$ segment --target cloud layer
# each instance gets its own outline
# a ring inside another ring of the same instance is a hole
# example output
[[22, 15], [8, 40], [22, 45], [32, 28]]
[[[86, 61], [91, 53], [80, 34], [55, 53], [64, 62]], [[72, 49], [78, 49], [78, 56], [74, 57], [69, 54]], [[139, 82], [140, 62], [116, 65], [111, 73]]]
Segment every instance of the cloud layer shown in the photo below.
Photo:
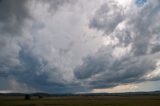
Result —
[[97, 0], [93, 1], [85, 0], [41, 0], [37, 1], [33, 0], [1, 0], [0, 3], [0, 61], [0, 83], [1, 81], [0, 90], [2, 91], [6, 90], [16, 92], [34, 92], [39, 91], [55, 93], [84, 92], [89, 92], [94, 89], [109, 88], [121, 85], [121, 84], [140, 83], [147, 81], [154, 81], [159, 80], [160, 46], [159, 30], [160, 26], [158, 18], [160, 14], [159, 10], [160, 4], [158, 0], [150, 1], [149, 0], [141, 3], [138, 1], [129, 1], [123, 5], [120, 1], [114, 0]]
[[153, 2], [149, 1], [145, 4], [140, 7], [131, 4], [129, 9], [125, 10], [115, 2], [114, 3], [110, 2], [101, 6], [93, 18], [90, 23], [90, 27], [104, 32], [103, 36], [105, 36], [115, 43], [107, 43], [107, 45], [99, 49], [98, 52], [91, 56], [88, 56], [80, 66], [76, 68], [75, 73], [78, 79], [82, 80], [82, 83], [87, 82], [87, 85], [92, 88], [104, 88], [116, 86], [120, 84], [131, 83], [135, 83], [142, 82], [148, 80], [152, 80], [155, 78], [150, 78], [146, 79], [146, 75], [156, 69], [156, 64], [159, 59], [159, 42], [158, 44], [159, 38], [159, 31], [160, 25], [157, 24], [158, 21], [159, 11], [156, 10], [159, 8], [159, 2], [155, 3], [155, 1]]

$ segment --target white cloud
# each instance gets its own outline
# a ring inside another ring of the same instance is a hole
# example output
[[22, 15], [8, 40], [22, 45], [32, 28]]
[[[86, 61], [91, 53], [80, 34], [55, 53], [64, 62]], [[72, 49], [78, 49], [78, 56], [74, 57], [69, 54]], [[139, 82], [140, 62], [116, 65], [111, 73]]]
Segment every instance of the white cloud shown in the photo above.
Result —
[[159, 71], [155, 59], [159, 58], [160, 45], [159, 42], [159, 30], [160, 25], [157, 23], [159, 20], [159, 0], [150, 1], [141, 7], [136, 6], [133, 0], [96, 0], [92, 1], [88, 0], [44, 0], [46, 1], [24, 0], [19, 3], [9, 0], [1, 0], [0, 14], [3, 16], [0, 19], [0, 73], [0, 77], [9, 78], [4, 81], [11, 83], [9, 84], [12, 86], [6, 85], [0, 88], [10, 88], [9, 91], [24, 87], [30, 90], [35, 89], [50, 92], [74, 92], [86, 90], [86, 91], [98, 88], [114, 87], [115, 86], [126, 83], [130, 83], [138, 81], [145, 81], [144, 75], [149, 74], [149, 80], [158, 79], [159, 77]]

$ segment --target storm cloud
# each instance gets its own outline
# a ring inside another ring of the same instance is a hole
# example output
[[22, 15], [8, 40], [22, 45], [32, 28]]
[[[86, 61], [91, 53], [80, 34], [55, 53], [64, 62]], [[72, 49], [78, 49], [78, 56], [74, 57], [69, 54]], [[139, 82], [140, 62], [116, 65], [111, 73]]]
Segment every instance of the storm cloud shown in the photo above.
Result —
[[93, 1], [85, 0], [1, 0], [0, 3], [0, 76], [0, 91], [21, 92], [39, 92], [62, 93], [68, 93], [89, 92], [94, 89], [109, 88], [123, 84], [140, 83], [147, 81], [156, 81], [160, 79], [159, 71], [160, 41], [159, 33], [160, 24], [158, 23], [160, 14], [159, 10], [160, 6], [160, 2], [157, 0], [152, 1], [150, 0], [142, 2], [137, 0], [131, 0], [124, 5], [119, 0], [97, 0]]
[[[75, 74], [82, 82], [86, 82], [92, 88], [104, 88], [116, 86], [122, 84], [133, 83], [137, 83], [149, 80], [153, 80], [155, 78], [148, 78], [144, 77], [149, 73], [156, 69], [156, 64], [159, 58], [159, 48], [158, 50], [159, 45], [158, 40], [159, 42], [159, 33], [158, 29], [160, 28], [160, 24], [157, 24], [159, 15], [159, 11], [157, 11], [160, 5], [159, 1], [156, 3], [152, 1], [148, 1], [147, 3], [137, 8], [136, 5], [131, 5], [131, 9], [125, 10], [121, 9], [118, 5], [110, 10], [107, 8], [116, 5], [112, 3], [107, 3], [101, 6], [93, 18], [90, 22], [90, 27], [104, 32], [103, 36], [106, 36], [106, 38], [110, 38], [114, 43], [110, 43], [103, 47], [99, 49], [97, 53], [84, 59], [84, 63], [75, 69]], [[136, 11], [130, 12], [130, 11], [136, 8]], [[116, 12], [119, 7], [118, 15]], [[109, 14], [108, 16], [105, 14]]]

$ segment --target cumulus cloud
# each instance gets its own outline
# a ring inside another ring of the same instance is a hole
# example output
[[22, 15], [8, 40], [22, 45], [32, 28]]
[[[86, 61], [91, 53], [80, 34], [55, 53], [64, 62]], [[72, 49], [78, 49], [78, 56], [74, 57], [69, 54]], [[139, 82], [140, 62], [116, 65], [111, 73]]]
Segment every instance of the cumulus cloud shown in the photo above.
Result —
[[117, 25], [118, 24], [122, 21], [124, 16], [123, 15], [123, 11], [122, 6], [117, 3], [118, 2], [112, 1], [108, 1], [108, 2], [104, 4], [100, 7], [101, 8], [97, 10], [95, 15], [91, 21], [90, 23], [90, 27], [92, 28], [96, 28], [96, 29], [105, 31], [106, 34], [111, 34], [109, 33], [113, 32]]
[[[158, 30], [160, 26], [157, 22], [158, 22], [159, 13], [158, 9], [160, 5], [158, 1], [148, 1], [146, 4], [142, 3], [143, 5], [140, 6], [136, 4], [131, 5], [130, 9], [125, 10], [125, 8], [119, 10], [117, 15], [114, 11], [118, 11], [116, 7], [109, 9], [107, 8], [112, 4], [107, 3], [100, 8], [93, 18], [90, 23], [91, 27], [104, 32], [104, 36], [111, 39], [114, 43], [109, 43], [104, 47], [100, 48], [98, 52], [93, 55], [86, 58], [80, 66], [75, 69], [75, 75], [78, 79], [82, 81], [82, 83], [87, 82], [87, 86], [91, 87], [91, 89], [96, 88], [104, 88], [118, 86], [119, 84], [132, 83], [137, 83], [145, 81], [154, 79], [154, 77], [149, 79], [145, 78], [148, 73], [152, 73], [157, 67], [156, 65], [159, 58], [159, 48], [158, 50], [159, 45], [158, 40], [159, 42], [159, 34], [160, 34]], [[112, 15], [107, 16], [104, 14], [110, 14], [111, 11]], [[121, 13], [125, 13], [122, 16]]]
[[89, 92], [96, 88], [108, 88], [120, 85], [154, 80], [154, 81], [159, 79], [158, 63], [160, 46], [159, 29], [160, 25], [157, 23], [160, 12], [159, 11], [159, 0], [143, 2], [143, 5], [139, 5], [134, 1], [125, 4], [125, 6], [120, 3], [116, 0], [96, 0], [92, 1], [86, 0], [38, 0], [40, 1], [32, 0], [1, 0], [0, 3], [0, 61], [0, 83], [1, 81], [0, 90], [2, 91], [6, 90], [16, 92], [16, 90], [22, 92], [34, 92], [39, 91], [57, 93], [82, 92]]
[[[25, 87], [24, 88], [28, 89], [31, 88], [43, 91], [47, 90], [48, 91], [52, 91], [49, 89], [52, 89], [54, 93], [55, 91], [59, 92], [60, 88], [64, 88], [65, 86], [62, 76], [60, 69], [52, 64], [48, 65], [50, 63], [44, 58], [36, 52], [32, 50], [37, 48], [38, 47], [33, 48], [31, 47], [36, 46], [37, 43], [33, 44], [34, 42], [34, 35], [37, 30], [44, 28], [42, 23], [38, 22], [34, 22], [36, 21], [36, 16], [34, 16], [32, 11], [36, 10], [36, 6], [46, 6], [47, 4], [46, 12], [52, 14], [52, 13], [57, 11], [59, 7], [65, 3], [69, 3], [69, 0], [65, 0], [57, 1], [56, 0], [52, 1], [51, 0], [45, 1], [37, 1], [22, 0], [24, 1], [18, 0], [1, 0], [0, 3], [0, 38], [1, 36], [0, 43], [0, 74], [1, 80], [5, 80], [3, 81], [9, 83], [8, 85], [4, 84], [2, 84], [1, 90], [6, 89], [15, 91], [17, 87], [21, 88]], [[13, 86], [12, 82], [17, 82]], [[52, 88], [51, 85], [55, 85]], [[49, 59], [50, 57], [45, 56]], [[53, 90], [56, 88], [58, 90]], [[66, 90], [67, 92], [67, 88], [66, 86]], [[22, 84], [23, 87], [21, 87]], [[19, 89], [16, 90], [19, 91]], [[45, 55], [47, 54], [42, 54]], [[29, 91], [32, 89], [28, 90]]]
[[[30, 1], [26, 0], [19, 6], [15, 6], [17, 1], [8, 2], [10, 1], [5, 1], [5, 5], [11, 5], [7, 7], [12, 9], [16, 11], [11, 13], [15, 17], [11, 17], [10, 20], [16, 20], [14, 25], [20, 28], [11, 27], [10, 22], [8, 23], [3, 20], [2, 21], [6, 29], [5, 33], [2, 27], [3, 32], [1, 35], [1, 54], [1, 64], [0, 68], [1, 70], [0, 75], [1, 79], [9, 83], [6, 87], [1, 87], [1, 90], [8, 88], [7, 90], [15, 91], [15, 89], [19, 87], [23, 87], [30, 90], [35, 89], [38, 91], [52, 92], [57, 93], [63, 93], [80, 91], [86, 89], [79, 87], [78, 83], [74, 78], [73, 69], [75, 65], [81, 63], [81, 58], [96, 50], [95, 49], [94, 46], [98, 46], [99, 40], [93, 37], [96, 33], [90, 31], [85, 25], [87, 25], [89, 13], [89, 10], [83, 13], [86, 8], [79, 6], [85, 3], [80, 1], [74, 5], [67, 5], [73, 3], [73, 1], [67, 0], [61, 0], [34, 1]], [[6, 14], [9, 12], [4, 7], [3, 11], [7, 11], [2, 14], [7, 18]], [[10, 28], [13, 29], [15, 28], [14, 32], [9, 32]], [[16, 82], [16, 83], [13, 88], [11, 82]], [[93, 8], [94, 3], [90, 4], [88, 5]], [[19, 12], [19, 10], [23, 10], [24, 7], [25, 12]], [[21, 20], [15, 19], [20, 16]], [[89, 36], [92, 40], [88, 40]], [[86, 13], [88, 16], [85, 17]], [[73, 28], [73, 23], [75, 25]]]
[[25, 0], [24, 1], [18, 0], [13, 1], [11, 0], [1, 0], [0, 3], [0, 15], [1, 13], [0, 20], [0, 52], [0, 69], [2, 77], [4, 74], [6, 77], [8, 70], [9, 72], [10, 68], [14, 68], [16, 66], [20, 64], [18, 57], [18, 52], [20, 51], [20, 47], [17, 43], [19, 39], [22, 35], [23, 29], [23, 25], [24, 25], [27, 18], [30, 18], [29, 12], [27, 10], [26, 4], [27, 6], [27, 4]]
[[1, 0], [0, 3], [0, 15], [1, 13], [0, 22], [0, 29], [1, 27], [0, 33], [1, 31], [1, 36], [5, 34], [2, 33], [8, 34], [12, 34], [12, 36], [19, 35], [22, 30], [23, 29], [21, 29], [25, 21], [25, 19], [30, 17], [29, 12], [27, 10], [27, 5], [26, 7], [27, 3], [26, 4], [27, 0], [22, 1], [20, 0], [14, 0], [16, 1], [8, 0]]
[[49, 4], [49, 8], [47, 9], [51, 12], [54, 12], [60, 8], [63, 4], [68, 4], [76, 2], [78, 0], [72, 1], [74, 0], [41, 0], [41, 2]]

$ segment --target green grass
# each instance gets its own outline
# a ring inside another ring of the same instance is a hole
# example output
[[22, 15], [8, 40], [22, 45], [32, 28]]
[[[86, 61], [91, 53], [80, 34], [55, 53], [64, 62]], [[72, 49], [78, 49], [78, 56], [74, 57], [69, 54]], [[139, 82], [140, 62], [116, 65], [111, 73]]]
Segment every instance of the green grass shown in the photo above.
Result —
[[8, 97], [10, 96], [3, 97], [1, 95], [0, 100], [0, 106], [160, 106], [160, 96], [127, 96], [97, 96], [93, 97], [83, 96], [78, 96], [72, 97], [74, 96], [68, 97], [44, 97], [43, 99], [39, 99], [36, 97], [32, 97], [32, 99], [30, 100], [24, 100], [24, 97]]

